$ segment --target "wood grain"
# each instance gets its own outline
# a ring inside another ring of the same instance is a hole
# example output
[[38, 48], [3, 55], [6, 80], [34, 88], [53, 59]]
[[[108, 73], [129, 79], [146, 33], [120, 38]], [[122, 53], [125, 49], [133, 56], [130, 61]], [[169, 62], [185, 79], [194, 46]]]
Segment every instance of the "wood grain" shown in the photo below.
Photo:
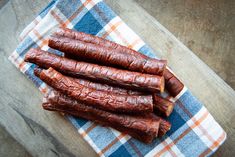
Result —
[[[31, 1], [24, 5], [19, 1], [15, 0], [5, 6], [1, 12], [0, 18], [2, 22], [0, 25], [1, 35], [1, 47], [0, 51], [1, 55], [0, 60], [0, 95], [1, 93], [0, 102], [0, 125], [3, 125], [10, 134], [22, 145], [23, 145], [32, 156], [68, 156], [66, 157], [75, 156], [97, 156], [93, 150], [79, 135], [77, 131], [67, 119], [57, 113], [54, 113], [43, 110], [41, 106], [42, 100], [42, 95], [33, 83], [28, 79], [13, 65], [10, 62], [7, 58], [13, 51], [16, 47], [18, 42], [16, 38], [21, 31], [48, 2], [49, 1], [45, 1], [40, 5], [36, 7], [36, 11], [31, 11], [23, 8], [33, 5]], [[30, 17], [24, 18], [27, 13]], [[5, 15], [9, 18], [4, 18]]]
[[177, 75], [186, 85], [195, 96], [206, 106], [209, 111], [223, 128], [224, 128], [228, 135], [226, 142], [223, 145], [217, 152], [215, 156], [228, 155], [235, 154], [235, 150], [233, 149], [233, 145], [235, 145], [235, 123], [233, 119], [235, 118], [235, 93], [233, 89], [229, 86], [204, 63], [190, 50], [184, 45], [172, 34], [165, 28], [155, 19], [133, 1], [115, 0], [117, 1], [106, 1], [117, 14], [139, 35], [154, 49], [157, 55], [168, 60], [168, 64]]
[[175, 1], [163, 0], [158, 1], [154, 0], [134, 0], [159, 22], [163, 25], [191, 50], [203, 61], [219, 75], [226, 82], [235, 90], [235, 70], [231, 67], [235, 67], [235, 43], [234, 45], [235, 37], [235, 8], [235, 0], [205, 0], [201, 1], [193, 0], [179, 0]]
[[[49, 112], [42, 110], [40, 105], [42, 96], [33, 84], [8, 61], [8, 57], [16, 47], [18, 43], [17, 37], [22, 30], [48, 2], [48, 0], [41, 1], [36, 5], [31, 1], [23, 2], [19, 0], [12, 0], [0, 10], [0, 25], [1, 35], [0, 39], [1, 47], [0, 52], [2, 57], [0, 57], [0, 105], [0, 125], [3, 125], [10, 134], [18, 141], [34, 156], [97, 156], [89, 145], [80, 137], [76, 130], [68, 121], [58, 114]], [[204, 103], [211, 113], [220, 124], [224, 128], [228, 134], [228, 138], [224, 145], [216, 152], [217, 156], [226, 155], [231, 155], [235, 153], [234, 147], [235, 143], [235, 127], [233, 119], [235, 118], [235, 92], [207, 66], [186, 47], [180, 42], [167, 30], [133, 1], [115, 0], [106, 1], [115, 12], [156, 51], [156, 54], [169, 60], [169, 64], [175, 72], [189, 88], [196, 97]]]

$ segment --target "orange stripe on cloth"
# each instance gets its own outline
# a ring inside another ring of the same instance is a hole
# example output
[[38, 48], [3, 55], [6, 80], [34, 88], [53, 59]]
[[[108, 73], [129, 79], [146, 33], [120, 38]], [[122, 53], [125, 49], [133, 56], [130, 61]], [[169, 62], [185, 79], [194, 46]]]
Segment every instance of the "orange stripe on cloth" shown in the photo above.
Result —
[[[34, 28], [34, 27], [30, 29], [25, 33], [26, 34], [22, 37], [20, 37], [20, 41], [22, 41]], [[35, 26], [39, 23], [39, 22], [36, 18], [33, 22]]]
[[171, 155], [171, 156], [176, 157], [178, 156], [175, 154], [175, 153], [167, 143], [165, 140], [161, 142], [163, 143], [162, 144], [166, 147], [169, 147], [167, 148], [169, 152]]
[[117, 22], [111, 25], [110, 23], [109, 27], [110, 25], [110, 29], [106, 31], [106, 33], [101, 37], [105, 38], [112, 32], [116, 30], [118, 26], [123, 22], [121, 21], [117, 21]]
[[122, 133], [118, 136], [112, 141], [104, 148], [97, 154], [100, 156], [106, 152], [108, 150], [116, 143], [126, 135], [127, 134]]
[[226, 134], [224, 131], [219, 138], [206, 150], [201, 154], [200, 153], [200, 157], [203, 157], [207, 155], [214, 149], [219, 146], [219, 142], [220, 144], [224, 138], [225, 138]]
[[93, 1], [91, 0], [87, 0], [87, 1], [83, 3], [83, 5], [78, 8], [77, 11], [76, 11], [65, 21], [62, 20], [56, 13], [57, 12], [52, 11], [51, 14], [57, 21], [59, 23], [61, 27], [67, 27], [70, 22], [75, 18], [77, 17], [77, 16], [84, 8], [86, 6], [90, 3], [93, 3], [92, 5], [94, 5]]
[[116, 28], [115, 30], [112, 31], [122, 40], [122, 42], [127, 46], [131, 46], [131, 45], [122, 35]]
[[209, 113], [208, 112], [207, 110], [201, 117], [202, 118], [200, 118], [195, 122], [197, 123], [195, 123], [190, 127], [184, 131], [181, 135], [169, 144], [166, 146], [160, 151], [156, 154], [153, 156], [161, 156], [164, 152], [169, 151], [172, 146], [174, 145], [181, 139], [191, 131], [191, 130], [199, 125], [200, 125], [200, 123], [204, 120], [205, 120]]
[[127, 141], [136, 153], [139, 157], [143, 157], [142, 153], [140, 151], [136, 146], [131, 140], [129, 140]]
[[90, 124], [92, 125], [86, 129], [81, 135], [83, 137], [85, 137], [90, 131], [94, 129], [97, 125], [96, 123], [92, 123], [94, 124]]
[[51, 12], [51, 14], [56, 20], [61, 26], [64, 22], [57, 14], [57, 13], [52, 10], [51, 10], [50, 14]]
[[110, 28], [102, 37], [105, 38], [111, 33], [113, 32], [114, 33], [119, 37], [117, 38], [120, 38], [123, 43], [129, 48], [132, 48], [142, 40], [140, 38], [136, 39], [133, 43], [130, 44], [121, 34], [117, 29], [117, 27], [123, 23], [122, 21], [119, 21], [113, 24], [109, 24]]
[[129, 45], [128, 44], [128, 48], [129, 48], [133, 49], [136, 45], [142, 41], [140, 38], [136, 38], [138, 39], [134, 40], [134, 42]]
[[41, 44], [37, 46], [39, 46], [41, 48], [46, 45], [48, 45], [48, 39], [43, 39], [43, 35], [42, 37], [38, 31], [34, 29], [33, 32], [37, 37], [39, 41], [40, 40], [41, 40]]
[[37, 36], [38, 40], [42, 40], [43, 39], [43, 35], [42, 37], [39, 32], [37, 30], [33, 29], [33, 33]]
[[[120, 19], [117, 23], [119, 24], [111, 24], [110, 22], [106, 24], [109, 26], [110, 26], [110, 30], [106, 30], [108, 31], [102, 36], [105, 38], [112, 32], [113, 32], [121, 39], [124, 44], [128, 46], [129, 44], [127, 40], [120, 34], [121, 33], [117, 31], [117, 27], [122, 23], [123, 23]], [[101, 12], [102, 12], [97, 6], [94, 10], [99, 14]], [[104, 15], [106, 14], [102, 14], [101, 18], [105, 21], [107, 20], [105, 19], [109, 19]]]
[[[181, 109], [189, 116], [194, 123], [196, 123], [196, 120], [193, 116], [185, 107], [180, 100], [179, 102], [178, 100], [178, 104]], [[211, 140], [211, 144], [212, 143], [216, 142], [208, 132], [205, 128], [202, 128], [204, 127], [200, 125], [199, 127], [198, 127], [209, 140], [210, 142]]]
[[43, 86], [45, 87], [39, 87], [39, 90], [44, 94], [48, 93], [49, 89], [47, 86]]
[[26, 62], [22, 61], [19, 65], [19, 69], [23, 71], [25, 71], [23, 69], [26, 64]]
[[[61, 26], [63, 27], [67, 27], [68, 24], [75, 18], [76, 18], [79, 13], [83, 10], [85, 6], [89, 4], [90, 2], [94, 3], [92, 2], [94, 1], [88, 0], [84, 3], [83, 4], [83, 5], [78, 8], [77, 11], [76, 11], [72, 14], [73, 15], [69, 17]], [[93, 3], [92, 5], [94, 5]]]
[[136, 39], [133, 43], [130, 44], [122, 35], [117, 29], [117, 27], [121, 25], [123, 22], [121, 21], [117, 21], [117, 22], [113, 24], [110, 23], [108, 24], [110, 27], [109, 31], [108, 29], [107, 32], [101, 37], [105, 38], [111, 33], [113, 32], [114, 33], [118, 36], [119, 40], [120, 38], [121, 40], [127, 47], [132, 48], [138, 43], [142, 40], [140, 38]]

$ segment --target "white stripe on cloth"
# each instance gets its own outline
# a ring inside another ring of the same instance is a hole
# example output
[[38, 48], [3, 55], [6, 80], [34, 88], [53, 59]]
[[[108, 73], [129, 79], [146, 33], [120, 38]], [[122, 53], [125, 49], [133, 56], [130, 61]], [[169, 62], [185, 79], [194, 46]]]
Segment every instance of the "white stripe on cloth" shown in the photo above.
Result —
[[[204, 144], [208, 147], [211, 147], [216, 141], [224, 132], [222, 128], [217, 123], [216, 124], [214, 119], [209, 113], [207, 117], [204, 121], [203, 121], [195, 128], [193, 130], [200, 138]], [[202, 112], [207, 112], [207, 110], [203, 105], [202, 109], [193, 117], [197, 120], [201, 113]], [[192, 125], [193, 122], [191, 117], [191, 119], [187, 122], [188, 125]], [[213, 124], [213, 127], [211, 127], [211, 124]], [[226, 140], [226, 137], [225, 138]]]
[[[82, 127], [81, 126], [78, 130], [78, 131], [80, 135], [85, 134], [84, 138], [91, 146], [95, 151], [96, 152], [100, 152], [101, 151], [93, 141], [90, 137], [88, 133], [87, 135]], [[102, 157], [105, 157], [104, 154], [99, 155]]]
[[24, 40], [25, 37], [31, 32], [33, 28], [37, 26], [38, 22], [39, 24], [42, 19], [40, 15], [38, 16], [24, 29], [21, 33], [19, 37], [20, 41]]
[[[97, 3], [101, 2], [101, 0], [94, 0], [90, 1], [84, 6], [89, 10], [94, 7]], [[81, 0], [81, 1], [83, 4], [86, 3], [87, 0]]]

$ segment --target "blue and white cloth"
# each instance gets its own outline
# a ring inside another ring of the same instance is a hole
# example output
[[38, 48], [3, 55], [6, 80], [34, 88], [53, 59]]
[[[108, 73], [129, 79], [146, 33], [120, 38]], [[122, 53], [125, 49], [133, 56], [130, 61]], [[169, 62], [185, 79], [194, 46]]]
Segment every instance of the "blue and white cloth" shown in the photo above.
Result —
[[[175, 101], [175, 107], [173, 113], [168, 119], [172, 124], [171, 130], [162, 138], [157, 138], [150, 144], [145, 144], [113, 129], [100, 126], [92, 122], [83, 119], [67, 116], [67, 117], [76, 128], [80, 134], [100, 156], [111, 156], [115, 157], [126, 156], [177, 156], [207, 156], [212, 154], [226, 139], [226, 134], [203, 105], [196, 99], [185, 86], [181, 93], [171, 100]], [[156, 57], [152, 51], [139, 36], [132, 31], [105, 3], [99, 0], [53, 0], [24, 30], [20, 36], [21, 42], [9, 58], [14, 65], [18, 68], [29, 78], [34, 82], [41, 92], [46, 93], [48, 88], [44, 83], [33, 74], [34, 64], [24, 62], [24, 56], [31, 47], [38, 47], [44, 50], [61, 55], [61, 52], [53, 50], [47, 46], [47, 38], [53, 30], [59, 27], [65, 27], [73, 29], [98, 36], [103, 37], [129, 47], [151, 57]]]

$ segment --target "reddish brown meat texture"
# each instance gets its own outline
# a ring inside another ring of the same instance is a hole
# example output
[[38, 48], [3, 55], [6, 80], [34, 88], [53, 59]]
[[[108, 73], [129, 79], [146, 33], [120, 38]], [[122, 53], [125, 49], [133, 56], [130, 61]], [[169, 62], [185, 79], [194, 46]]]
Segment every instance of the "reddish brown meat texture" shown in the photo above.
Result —
[[139, 91], [133, 90], [129, 90], [124, 88], [116, 87], [118, 86], [113, 86], [106, 84], [95, 82], [85, 79], [79, 78], [72, 78], [71, 76], [71, 80], [72, 79], [76, 82], [90, 88], [93, 88], [97, 90], [111, 92], [116, 94], [131, 95], [149, 95], [151, 94], [147, 94]]
[[161, 119], [161, 120], [158, 133], [158, 137], [161, 137], [165, 135], [171, 128], [171, 123], [163, 119]]
[[89, 120], [94, 121], [103, 125], [112, 127], [120, 131], [128, 134], [146, 143], [149, 143], [157, 136], [159, 128], [159, 125], [161, 121], [159, 117], [154, 117], [146, 115], [138, 116], [119, 114], [109, 112], [102, 110], [89, 106], [70, 98], [69, 97], [58, 92], [53, 91], [48, 95], [46, 96], [47, 102], [44, 103], [43, 106], [44, 109], [53, 111], [57, 111], [69, 114]]
[[[70, 80], [82, 85], [87, 86], [85, 87], [91, 88], [102, 91], [111, 92], [115, 94], [132, 95], [152, 95], [149, 93], [145, 93], [131, 90], [127, 90], [122, 88], [111, 86], [106, 84], [96, 83], [98, 82], [93, 82], [89, 80], [78, 78], [67, 77], [70, 79]], [[173, 103], [166, 99], [159, 96], [155, 94], [153, 94], [153, 105], [154, 111], [161, 115], [168, 116], [170, 115], [173, 109], [174, 105]], [[40, 74], [41, 70], [37, 69], [36, 69], [34, 73], [37, 77], [40, 77]]]
[[156, 94], [153, 94], [153, 98], [154, 108], [155, 111], [159, 111], [161, 114], [162, 115], [167, 117], [171, 115], [170, 114], [172, 113], [174, 107], [174, 103], [166, 99], [161, 97]]
[[[114, 49], [120, 53], [127, 54], [129, 54], [136, 57], [137, 60], [141, 59], [145, 59], [148, 60], [149, 58], [149, 57], [139, 52], [113, 42], [100, 37], [95, 36], [81, 32], [78, 32], [70, 29], [64, 28], [62, 28], [55, 32], [55, 35], [60, 36], [68, 37], [69, 38], [79, 40], [87, 43], [91, 43]], [[174, 97], [178, 95], [183, 88], [184, 86], [182, 82], [167, 69], [165, 69], [164, 74], [165, 80], [165, 84], [166, 88], [170, 94]]]
[[[75, 112], [76, 114], [76, 108], [69, 109], [71, 108], [69, 106], [74, 106], [76, 104], [80, 104], [88, 106], [86, 104], [82, 103], [79, 102], [74, 99], [71, 98], [54, 90], [52, 92], [47, 95], [46, 94], [46, 99], [51, 103], [56, 103], [62, 105], [64, 104], [64, 108], [66, 111]], [[160, 118], [160, 124], [158, 133], [158, 137], [161, 137], [165, 135], [167, 131], [169, 131], [171, 127], [171, 124], [167, 121], [151, 113], [151, 114], [148, 115], [148, 118], [152, 119], [156, 119]], [[140, 115], [145, 117], [147, 116], [145, 115]], [[131, 117], [135, 117], [133, 114]], [[90, 106], [89, 106], [91, 108], [95, 108]], [[114, 114], [116, 113], [112, 113], [110, 114]], [[66, 106], [67, 104], [68, 106]], [[107, 112], [106, 110], [105, 112]], [[119, 113], [118, 115], [120, 115]]]
[[[86, 79], [80, 78], [75, 78], [67, 76], [70, 80], [87, 87], [90, 88], [91, 88], [101, 91], [111, 92], [115, 94], [130, 95], [149, 95], [151, 94], [146, 94], [142, 92], [131, 90], [126, 89], [118, 87], [100, 83], [91, 81]], [[40, 77], [40, 70], [41, 72], [40, 68], [39, 68], [35, 70], [34, 73], [37, 77]]]
[[170, 95], [174, 97], [178, 95], [182, 90], [184, 87], [183, 83], [176, 77], [167, 69], [166, 69], [164, 73], [165, 83], [165, 87], [170, 94]]
[[[49, 47], [59, 50], [65, 53], [70, 55], [75, 56], [79, 59], [81, 58], [90, 59], [97, 62], [101, 62], [101, 63], [124, 68], [129, 70], [134, 71], [145, 73], [154, 74], [162, 76], [164, 71], [166, 67], [166, 60], [158, 60], [151, 58], [137, 58], [136, 56], [129, 53], [123, 53], [117, 49], [113, 48], [105, 47], [104, 46], [78, 40], [56, 35], [49, 37]], [[131, 51], [131, 48], [127, 50]]]
[[87, 87], [77, 83], [69, 78], [63, 75], [52, 68], [47, 69], [49, 70], [41, 70], [35, 69], [35, 74], [36, 74], [40, 73], [39, 78], [50, 86], [77, 100], [88, 104], [108, 111], [117, 112], [134, 113], [132, 114], [141, 113], [148, 113], [153, 112], [153, 105], [152, 96], [134, 96], [117, 94], [111, 93], [113, 92], [100, 91], [90, 88]]
[[63, 73], [77, 77], [83, 77], [95, 80], [95, 81], [99, 80], [105, 83], [130, 89], [147, 91], [154, 92], [159, 92], [157, 91], [164, 92], [164, 78], [156, 75], [145, 74], [137, 72], [133, 72], [125, 70], [118, 69], [110, 67], [97, 65], [92, 63], [80, 62], [49, 53], [45, 51], [37, 49], [30, 49], [27, 53], [25, 57], [25, 61], [31, 62], [43, 67], [47, 68], [51, 67]]

